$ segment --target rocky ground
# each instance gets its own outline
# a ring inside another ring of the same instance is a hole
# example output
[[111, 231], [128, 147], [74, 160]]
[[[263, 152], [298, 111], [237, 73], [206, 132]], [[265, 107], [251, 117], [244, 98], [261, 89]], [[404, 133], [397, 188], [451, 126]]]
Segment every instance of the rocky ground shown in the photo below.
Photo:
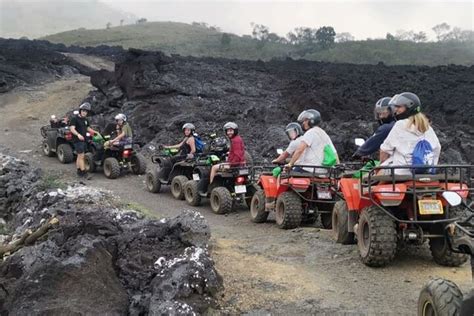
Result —
[[[56, 159], [41, 156], [39, 128], [51, 114], [61, 114], [76, 107], [85, 98], [96, 97], [94, 107], [108, 116], [122, 109], [131, 116], [135, 129], [144, 141], [169, 142], [178, 139], [181, 122], [191, 119], [201, 125], [203, 130], [217, 130], [226, 119], [235, 120], [245, 127], [242, 132], [254, 155], [266, 155], [286, 141], [281, 128], [312, 100], [322, 108], [328, 129], [342, 153], [350, 153], [349, 140], [360, 134], [367, 135], [372, 127], [367, 123], [373, 100], [393, 87], [387, 78], [393, 78], [394, 89], [425, 87], [423, 82], [432, 81], [432, 92], [424, 94], [440, 135], [444, 134], [443, 143], [450, 159], [468, 159], [473, 139], [471, 129], [462, 124], [454, 125], [456, 119], [469, 125], [469, 111], [448, 113], [440, 106], [454, 97], [468, 109], [473, 109], [469, 97], [473, 92], [466, 87], [472, 84], [473, 68], [455, 67], [434, 68], [336, 65], [290, 61], [262, 63], [200, 59], [169, 58], [158, 54], [144, 56], [136, 51], [113, 73], [100, 71], [91, 78], [98, 90], [87, 96], [94, 88], [87, 77], [79, 74], [64, 76], [59, 80], [46, 80], [40, 85], [23, 84], [6, 93], [0, 94], [0, 143], [7, 148], [1, 149], [28, 161], [35, 167], [41, 166], [46, 176], [65, 186], [78, 184], [73, 165], [60, 165]], [[278, 230], [272, 221], [259, 225], [250, 222], [248, 211], [243, 207], [226, 216], [214, 215], [206, 204], [198, 209], [209, 223], [211, 234], [211, 256], [224, 283], [224, 288], [218, 293], [219, 313], [276, 314], [415, 315], [418, 293], [430, 277], [439, 276], [453, 280], [466, 290], [472, 286], [469, 265], [454, 269], [437, 266], [431, 259], [427, 245], [412, 247], [401, 252], [390, 266], [380, 269], [368, 268], [359, 261], [356, 247], [335, 244], [329, 231], [321, 229], [318, 224], [289, 231]], [[126, 208], [136, 209], [159, 218], [175, 216], [189, 208], [181, 201], [173, 200], [165, 189], [164, 194], [152, 195], [145, 190], [142, 177], [128, 175], [116, 181], [107, 180], [99, 173], [85, 187], [94, 186], [120, 197]], [[108, 62], [82, 55], [76, 55], [81, 61], [96, 65]], [[93, 235], [94, 238], [113, 240], [113, 236]], [[116, 78], [122, 78], [123, 84], [118, 84]], [[422, 73], [429, 74], [422, 80]], [[84, 236], [81, 230], [77, 238]], [[134, 84], [127, 88], [128, 81]], [[261, 135], [270, 135], [268, 140]]]

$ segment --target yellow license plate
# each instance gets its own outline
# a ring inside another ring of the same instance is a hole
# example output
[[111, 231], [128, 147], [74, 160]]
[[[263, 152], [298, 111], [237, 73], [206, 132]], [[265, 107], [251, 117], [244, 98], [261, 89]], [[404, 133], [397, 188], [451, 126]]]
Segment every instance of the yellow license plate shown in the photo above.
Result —
[[428, 215], [443, 214], [444, 212], [442, 203], [438, 200], [420, 200], [418, 201], [419, 211], [420, 215]]

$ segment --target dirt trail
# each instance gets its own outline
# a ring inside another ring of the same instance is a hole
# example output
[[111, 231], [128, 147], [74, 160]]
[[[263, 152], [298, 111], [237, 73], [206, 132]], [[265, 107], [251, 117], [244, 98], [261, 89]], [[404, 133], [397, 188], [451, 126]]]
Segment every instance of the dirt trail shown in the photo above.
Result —
[[[221, 295], [220, 301], [229, 313], [246, 312], [258, 313], [268, 311], [284, 314], [295, 314], [324, 313], [374, 315], [386, 314], [401, 315], [415, 315], [418, 292], [430, 277], [439, 276], [453, 280], [465, 290], [471, 287], [471, 275], [468, 265], [456, 269], [437, 266], [431, 259], [427, 245], [410, 248], [400, 254], [391, 266], [379, 269], [368, 268], [359, 261], [356, 247], [339, 245], [333, 242], [329, 231], [313, 227], [305, 227], [288, 231], [278, 229], [272, 222], [257, 225], [250, 221], [248, 211], [243, 208], [225, 216], [214, 215], [206, 203], [198, 208], [210, 223], [213, 239], [213, 257], [217, 264], [217, 268], [224, 278], [226, 288]], [[39, 127], [45, 124], [51, 114], [59, 115], [77, 106], [92, 87], [87, 77], [76, 76], [40, 86], [21, 88], [0, 96], [0, 144], [10, 149], [10, 153], [30, 161], [34, 164], [42, 167], [46, 172], [60, 176], [65, 183], [76, 182], [74, 165], [61, 165], [55, 158], [41, 156]], [[135, 207], [143, 208], [157, 216], [168, 216], [189, 208], [184, 201], [175, 201], [168, 192], [155, 195], [147, 192], [144, 186], [144, 177], [128, 175], [118, 180], [107, 180], [99, 173], [87, 184], [111, 190], [124, 201]], [[84, 61], [100, 67], [103, 62], [96, 58], [80, 57]]]

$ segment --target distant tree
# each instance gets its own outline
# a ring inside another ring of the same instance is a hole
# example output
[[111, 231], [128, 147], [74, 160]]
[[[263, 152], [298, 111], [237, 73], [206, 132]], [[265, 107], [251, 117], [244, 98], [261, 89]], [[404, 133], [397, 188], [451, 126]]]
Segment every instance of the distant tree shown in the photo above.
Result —
[[334, 44], [335, 38], [336, 33], [333, 27], [329, 26], [323, 26], [318, 29], [315, 34], [316, 40], [321, 47], [325, 49], [330, 47]]
[[444, 41], [459, 41], [459, 43], [462, 39], [462, 29], [458, 27], [454, 27], [451, 31], [446, 34], [445, 33]]
[[217, 26], [209, 26], [208, 28], [213, 31], [217, 32], [221, 32], [221, 28]]
[[26, 36], [23, 36], [19, 39], [22, 40], [28, 40], [30, 39]]
[[274, 33], [269, 33], [266, 40], [269, 42], [278, 43], [285, 43], [287, 42], [285, 38], [279, 36], [278, 34]]
[[463, 30], [461, 33], [461, 41], [464, 42], [474, 42], [474, 31], [468, 30]]
[[137, 24], [143, 24], [147, 22], [147, 19], [145, 18], [141, 18], [137, 20], [136, 23]]
[[421, 31], [417, 33], [413, 33], [412, 40], [415, 42], [426, 42], [428, 40], [427, 35], [425, 32]]
[[438, 41], [444, 41], [446, 37], [447, 33], [449, 33], [449, 32], [451, 28], [447, 23], [442, 23], [433, 27], [432, 29], [435, 33]]
[[124, 19], [121, 19], [120, 22], [120, 26], [123, 26], [124, 22]]
[[414, 31], [397, 30], [395, 37], [396, 40], [403, 41], [413, 41], [414, 33]]
[[386, 40], [392, 41], [396, 40], [396, 37], [390, 33], [387, 33], [386, 36]]
[[226, 48], [230, 46], [232, 40], [231, 36], [227, 33], [223, 33], [221, 37], [221, 46]]
[[353, 41], [355, 40], [354, 36], [350, 33], [346, 32], [341, 32], [343, 33], [337, 33], [335, 37], [335, 41], [339, 43]]
[[110, 23], [109, 21], [106, 25], [106, 29], [110, 29], [112, 25], [111, 21]]
[[252, 30], [252, 37], [260, 41], [265, 41], [267, 40], [270, 33], [269, 29], [267, 26], [259, 24], [256, 24], [252, 22], [251, 24]]

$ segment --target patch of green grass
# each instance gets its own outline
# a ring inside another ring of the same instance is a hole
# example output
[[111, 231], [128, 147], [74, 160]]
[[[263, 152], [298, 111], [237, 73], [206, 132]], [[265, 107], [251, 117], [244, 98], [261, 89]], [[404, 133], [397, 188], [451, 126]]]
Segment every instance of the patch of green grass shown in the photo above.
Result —
[[68, 187], [67, 186], [64, 182], [63, 183], [59, 176], [54, 174], [48, 173], [49, 174], [44, 174], [41, 178], [39, 185], [40, 190], [44, 191], [56, 189], [60, 189], [64, 190]]

